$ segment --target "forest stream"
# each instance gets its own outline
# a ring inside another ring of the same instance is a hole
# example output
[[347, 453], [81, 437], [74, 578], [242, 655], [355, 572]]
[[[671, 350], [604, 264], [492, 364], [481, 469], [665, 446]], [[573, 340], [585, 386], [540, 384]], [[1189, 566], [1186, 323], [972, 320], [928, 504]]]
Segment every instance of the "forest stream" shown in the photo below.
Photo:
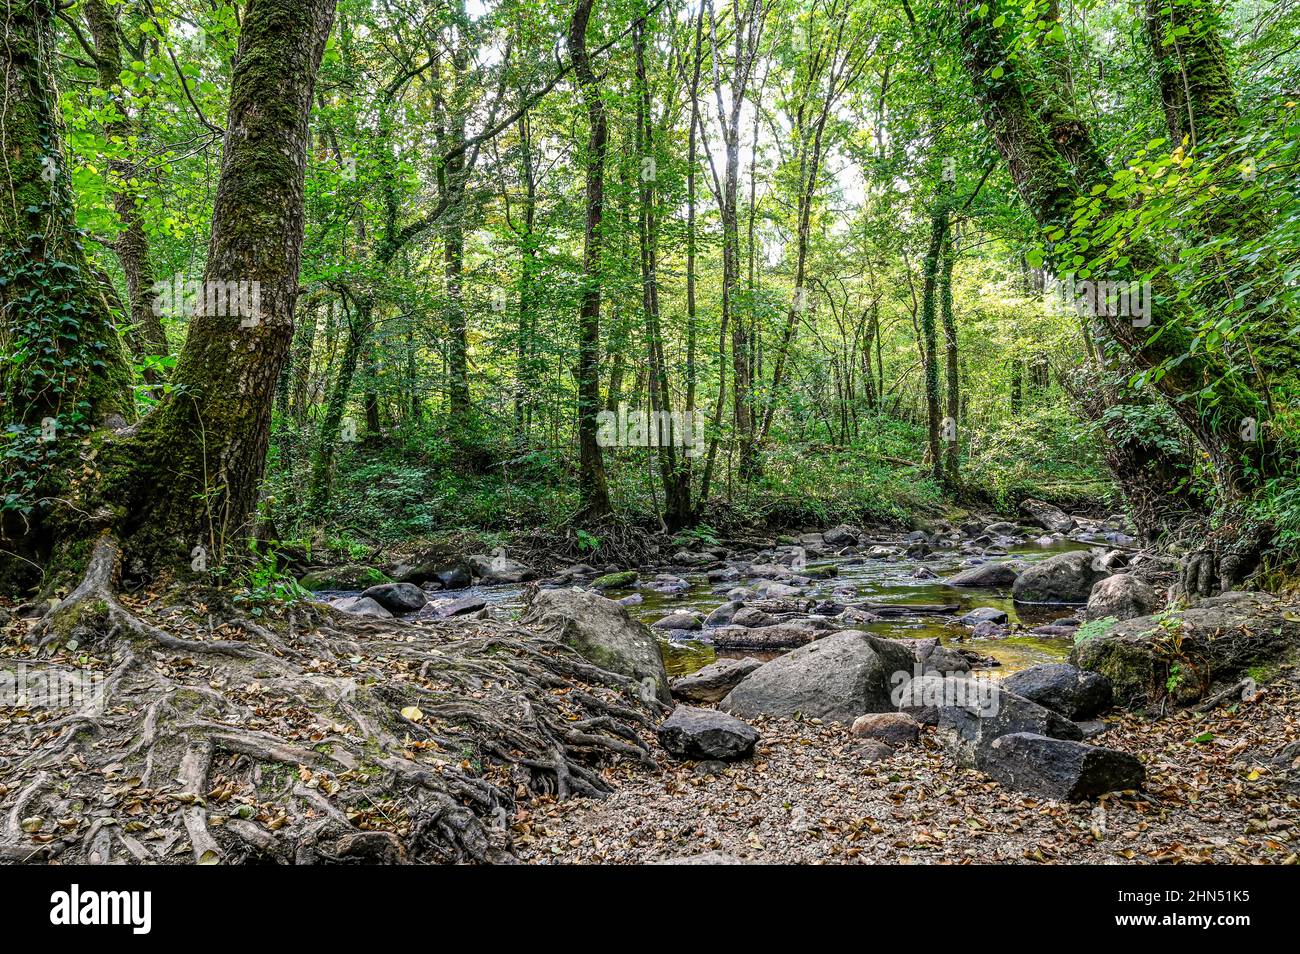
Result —
[[[889, 638], [939, 638], [943, 644], [960, 643], [996, 660], [1003, 675], [1037, 664], [1064, 661], [1072, 645], [1069, 636], [1038, 634], [1029, 630], [1073, 615], [1069, 605], [1021, 605], [1011, 599], [1010, 588], [952, 587], [943, 579], [970, 565], [969, 555], [953, 548], [913, 558], [900, 553], [883, 559], [861, 555], [817, 557], [812, 566], [834, 566], [836, 575], [810, 581], [803, 596], [814, 600], [833, 599], [843, 604], [874, 603], [959, 606], [956, 611], [893, 616], [851, 627]], [[662, 593], [643, 585], [611, 589], [606, 595], [614, 599], [634, 598], [625, 604], [633, 617], [649, 625], [676, 611], [693, 611], [704, 617], [727, 601], [732, 584], [710, 584], [704, 571], [666, 565], [655, 570], [687, 581], [689, 589], [676, 593]], [[772, 658], [781, 651], [715, 648], [707, 627], [700, 631], [658, 631], [666, 670], [671, 677], [692, 673], [722, 656]], [[525, 584], [478, 585], [439, 592], [421, 616], [434, 619], [444, 600], [482, 600], [495, 613], [517, 619], [525, 606]], [[990, 561], [1026, 564], [1061, 553], [1097, 546], [1097, 542], [1046, 537], [1007, 547], [1005, 556], [993, 556]], [[970, 628], [957, 622], [963, 614], [984, 606], [1005, 612], [1013, 634], [971, 641]], [[359, 590], [327, 590], [316, 593], [317, 598], [331, 602], [361, 595]], [[881, 539], [880, 543], [900, 546], [906, 541]], [[935, 575], [916, 577], [922, 567]]]

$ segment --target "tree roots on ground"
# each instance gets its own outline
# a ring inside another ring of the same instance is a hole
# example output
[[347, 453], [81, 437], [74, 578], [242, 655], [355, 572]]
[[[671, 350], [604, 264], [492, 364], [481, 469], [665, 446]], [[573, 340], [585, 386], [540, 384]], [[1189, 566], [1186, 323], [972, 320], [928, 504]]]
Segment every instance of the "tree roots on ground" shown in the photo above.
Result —
[[110, 535], [97, 540], [81, 584], [29, 633], [3, 642], [3, 668], [25, 660], [28, 668], [90, 675], [94, 688], [73, 706], [0, 708], [0, 860], [100, 863], [511, 862], [511, 824], [519, 805], [535, 798], [599, 797], [612, 790], [604, 770], [622, 760], [655, 767], [650, 740], [664, 706], [643, 698], [636, 682], [590, 665], [568, 648], [506, 622], [489, 619], [413, 624], [352, 617], [318, 605], [258, 608], [209, 592], [188, 591], [181, 603], [135, 601], [114, 589], [121, 552]]

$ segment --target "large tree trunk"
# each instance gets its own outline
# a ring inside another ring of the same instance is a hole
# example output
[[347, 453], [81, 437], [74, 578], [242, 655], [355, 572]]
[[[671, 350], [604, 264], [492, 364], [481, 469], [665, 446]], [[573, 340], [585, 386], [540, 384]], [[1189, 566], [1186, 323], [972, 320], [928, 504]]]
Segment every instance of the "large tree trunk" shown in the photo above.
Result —
[[4, 75], [4, 107], [0, 112], [0, 134], [6, 171], [0, 191], [0, 305], [3, 358], [0, 362], [0, 390], [5, 424], [37, 428], [45, 418], [54, 418], [56, 431], [70, 431], [103, 421], [111, 413], [133, 417], [128, 361], [97, 278], [88, 261], [77, 232], [70, 170], [63, 146], [63, 126], [51, 67], [56, 59], [53, 0], [6, 0], [0, 44]]
[[1227, 53], [1222, 40], [1222, 0], [1145, 0], [1145, 21], [1172, 148], [1184, 147], [1203, 163], [1217, 164], [1221, 186], [1211, 200], [1201, 205], [1191, 226], [1199, 250], [1189, 261], [1184, 282], [1195, 286], [1195, 299], [1211, 312], [1219, 310], [1221, 302], [1242, 296], [1238, 315], [1250, 315], [1250, 327], [1236, 348], [1239, 363], [1250, 366], [1261, 391], [1267, 392], [1295, 373], [1300, 361], [1300, 347], [1294, 335], [1295, 314], [1285, 303], [1274, 300], [1271, 289], [1287, 284], [1284, 267], [1268, 234], [1272, 221], [1274, 195], [1268, 187], [1252, 187], [1254, 171], [1247, 175], [1238, 138], [1256, 132], [1242, 124]]
[[100, 281], [85, 254], [77, 232], [69, 165], [64, 152], [62, 123], [51, 68], [56, 56], [53, 0], [5, 0], [0, 42], [4, 81], [0, 133], [5, 173], [0, 189], [0, 421], [8, 438], [0, 444], [0, 575], [19, 585], [30, 584], [30, 563], [11, 554], [14, 550], [44, 555], [51, 535], [39, 529], [49, 515], [52, 503], [67, 497], [69, 475], [82, 470], [74, 454], [85, 434], [102, 423], [134, 418], [129, 358], [116, 330]]
[[601, 228], [604, 200], [604, 167], [608, 136], [607, 120], [598, 82], [589, 60], [586, 45], [586, 32], [592, 10], [592, 0], [577, 0], [567, 37], [576, 77], [587, 107], [589, 134], [586, 157], [586, 210], [584, 234], [583, 282], [578, 331], [579, 356], [576, 371], [578, 398], [577, 404], [580, 451], [580, 488], [585, 519], [599, 519], [611, 512], [602, 453], [597, 437], [600, 402], [599, 370], [602, 263], [602, 239]]
[[[1131, 239], [1122, 232], [1110, 242], [1128, 263], [1104, 278], [1134, 282], [1140, 275], [1157, 274], [1148, 325], [1140, 325], [1102, 309], [1097, 318], [1109, 336], [1120, 345], [1138, 369], [1163, 368], [1155, 384], [1212, 460], [1218, 484], [1225, 499], [1234, 499], [1249, 491], [1257, 482], [1270, 456], [1264, 441], [1242, 441], [1242, 421], [1264, 419], [1265, 404], [1238, 375], [1213, 354], [1192, 350], [1190, 337], [1173, 305], [1176, 295], [1162, 274], [1160, 258], [1146, 239]], [[964, 13], [962, 32], [965, 63], [989, 128], [1023, 200], [1044, 231], [1058, 230], [1067, 236], [1071, 233], [1075, 199], [1087, 196], [1078, 186], [1066, 157], [1061, 154], [1028, 95], [1022, 61], [1009, 66], [1007, 38], [1001, 28], [993, 26], [993, 13], [979, 17], [976, 2], [959, 0]], [[1100, 203], [1102, 215], [1121, 214], [1120, 202], [1102, 195], [1090, 199]], [[1076, 165], [1088, 168], [1104, 167], [1100, 159], [1084, 155]], [[1049, 243], [1048, 254], [1055, 258], [1062, 243]], [[1068, 262], [1052, 261], [1062, 275], [1068, 271]], [[1084, 150], [1087, 143], [1080, 137], [1071, 140], [1071, 145]], [[1185, 400], [1191, 394], [1204, 394], [1206, 401]]]
[[212, 290], [230, 282], [248, 282], [261, 299], [242, 300], [239, 307], [202, 307], [194, 317], [174, 375], [175, 390], [140, 426], [137, 433], [111, 447], [103, 498], [116, 508], [112, 525], [134, 565], [141, 571], [190, 561], [196, 546], [212, 567], [230, 544], [249, 536], [269, 439], [272, 404], [276, 384], [291, 342], [304, 222], [304, 182], [308, 127], [315, 78], [333, 16], [335, 0], [252, 0], [244, 16], [233, 78], [221, 176], [215, 201], [204, 287]]

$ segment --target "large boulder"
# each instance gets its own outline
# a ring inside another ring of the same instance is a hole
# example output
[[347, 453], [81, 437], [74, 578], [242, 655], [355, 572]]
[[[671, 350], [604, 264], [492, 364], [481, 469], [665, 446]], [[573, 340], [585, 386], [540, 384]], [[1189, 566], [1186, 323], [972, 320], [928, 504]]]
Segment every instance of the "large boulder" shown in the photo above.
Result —
[[1098, 581], [1093, 587], [1088, 599], [1086, 615], [1093, 619], [1112, 617], [1118, 620], [1124, 620], [1151, 615], [1160, 607], [1160, 600], [1153, 588], [1134, 574], [1119, 573]]
[[1075, 525], [1074, 519], [1058, 508], [1043, 501], [1032, 498], [1028, 498], [1019, 505], [1019, 515], [1027, 523], [1041, 527], [1051, 532], [1068, 533]]
[[1099, 673], [1081, 670], [1072, 665], [1061, 663], [1036, 665], [1010, 675], [1002, 680], [1001, 685], [1007, 690], [1037, 703], [1074, 721], [1086, 720], [1112, 705], [1112, 690], [1109, 680]]
[[561, 589], [539, 590], [534, 594], [520, 622], [572, 647], [585, 658], [604, 669], [630, 677], [642, 683], [653, 682], [656, 694], [664, 702], [670, 701], [669, 685], [658, 641], [648, 627], [632, 618], [626, 608], [593, 592]]
[[[1231, 592], [1201, 600], [1189, 609], [1120, 621], [1101, 633], [1080, 636], [1070, 658], [1080, 668], [1101, 672], [1111, 681], [1117, 702], [1124, 704], [1154, 704], [1167, 695], [1184, 704], [1201, 698], [1214, 682], [1231, 679], [1256, 666], [1271, 668], [1300, 656], [1300, 604], [1263, 593]], [[1177, 635], [1177, 654], [1171, 654], [1172, 636]]]
[[972, 566], [944, 580], [947, 585], [963, 587], [1002, 588], [1013, 586], [1023, 569], [1019, 564], [1007, 562], [991, 562]]
[[1145, 770], [1141, 762], [1131, 754], [1113, 749], [1031, 733], [1008, 733], [993, 741], [980, 767], [983, 772], [1008, 787], [1058, 800], [1080, 801], [1095, 798], [1109, 792], [1139, 789], [1145, 780]]
[[373, 600], [395, 615], [415, 612], [423, 608], [428, 601], [428, 597], [420, 587], [411, 583], [385, 583], [367, 588], [361, 595]]
[[730, 761], [750, 756], [759, 738], [757, 730], [739, 719], [720, 711], [679, 705], [657, 730], [659, 742], [669, 754], [680, 759]]
[[916, 661], [913, 653], [900, 643], [857, 631], [843, 631], [794, 650], [759, 667], [726, 696], [720, 705], [723, 710], [742, 717], [767, 716], [790, 717], [798, 713], [805, 717], [848, 723], [865, 713], [894, 711], [897, 707], [891, 697], [894, 673], [911, 673]]
[[669, 685], [674, 698], [690, 703], [705, 704], [717, 703], [749, 674], [764, 664], [762, 660], [749, 657], [739, 659], [723, 657], [691, 674], [673, 678]]
[[499, 554], [497, 555], [473, 555], [465, 558], [475, 577], [488, 584], [508, 584], [525, 582], [535, 578], [536, 573], [532, 568]]
[[382, 572], [371, 566], [360, 564], [348, 564], [340, 566], [310, 571], [299, 580], [300, 585], [310, 591], [363, 590], [375, 585], [392, 581]]
[[958, 689], [970, 689], [973, 683], [979, 691], [971, 692], [957, 704], [940, 706], [938, 716], [938, 731], [941, 743], [961, 766], [981, 769], [994, 740], [1006, 734], [1027, 732], [1058, 738], [1082, 740], [1082, 732], [1073, 722], [1061, 715], [988, 681], [950, 677]]
[[892, 698], [899, 712], [910, 715], [923, 725], [934, 726], [938, 724], [940, 711], [946, 706], [962, 704], [967, 702], [977, 705], [980, 699], [989, 697], [991, 683], [986, 680], [978, 680], [958, 674], [926, 673], [912, 678], [903, 682], [895, 688]]
[[1017, 602], [1048, 604], [1085, 604], [1095, 584], [1110, 573], [1097, 564], [1094, 554], [1089, 551], [1071, 551], [1030, 564], [1017, 578], [1013, 587], [1013, 597]]

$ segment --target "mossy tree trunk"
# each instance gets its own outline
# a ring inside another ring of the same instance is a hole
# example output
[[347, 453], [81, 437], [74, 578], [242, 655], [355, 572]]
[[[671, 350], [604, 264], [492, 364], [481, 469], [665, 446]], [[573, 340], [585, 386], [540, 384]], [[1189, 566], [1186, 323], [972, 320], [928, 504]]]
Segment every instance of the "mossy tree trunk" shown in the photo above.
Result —
[[1144, 19], [1172, 148], [1184, 148], [1201, 164], [1211, 164], [1226, 188], [1199, 208], [1193, 234], [1205, 264], [1190, 268], [1189, 282], [1197, 285], [1196, 299], [1210, 310], [1221, 306], [1217, 303], [1241, 297], [1240, 314], [1250, 314], [1250, 324], [1236, 358], [1249, 368], [1264, 393], [1295, 374], [1300, 362], [1300, 345], [1294, 337], [1295, 314], [1285, 303], [1278, 301], [1273, 289], [1286, 285], [1285, 268], [1268, 236], [1276, 197], [1264, 183], [1254, 184], [1255, 169], [1241, 160], [1249, 157], [1249, 147], [1241, 152], [1241, 140], [1257, 131], [1243, 124], [1230, 67], [1229, 51], [1223, 41], [1222, 0], [1146, 0]]
[[0, 136], [5, 172], [0, 189], [0, 420], [7, 437], [0, 445], [0, 576], [19, 586], [30, 585], [32, 564], [16, 552], [41, 553], [46, 535], [41, 530], [55, 504], [69, 495], [70, 474], [82, 471], [74, 455], [82, 437], [102, 424], [123, 424], [134, 417], [131, 368], [97, 273], [87, 258], [76, 226], [71, 179], [52, 68], [56, 58], [53, 0], [4, 0], [0, 30], [0, 68], [3, 72], [0, 108]]
[[335, 0], [252, 0], [245, 13], [233, 77], [227, 130], [204, 281], [205, 290], [245, 281], [260, 294], [260, 307], [203, 307], [193, 320], [173, 378], [174, 390], [142, 424], [135, 435], [112, 446], [103, 499], [115, 511], [112, 529], [120, 536], [128, 555], [145, 569], [187, 562], [194, 547], [203, 546], [214, 564], [230, 544], [249, 537], [269, 440], [271, 413], [277, 382], [291, 343], [304, 223], [304, 185], [309, 119], [316, 74], [334, 13]]
[[56, 431], [99, 423], [112, 413], [133, 418], [129, 362], [95, 272], [88, 261], [76, 224], [70, 169], [64, 148], [62, 122], [51, 67], [56, 57], [53, 0], [4, 0], [0, 49], [4, 78], [0, 118], [6, 174], [0, 187], [0, 314], [0, 342], [5, 360], [0, 361], [0, 387], [6, 424], [37, 428], [46, 417], [56, 420]]

